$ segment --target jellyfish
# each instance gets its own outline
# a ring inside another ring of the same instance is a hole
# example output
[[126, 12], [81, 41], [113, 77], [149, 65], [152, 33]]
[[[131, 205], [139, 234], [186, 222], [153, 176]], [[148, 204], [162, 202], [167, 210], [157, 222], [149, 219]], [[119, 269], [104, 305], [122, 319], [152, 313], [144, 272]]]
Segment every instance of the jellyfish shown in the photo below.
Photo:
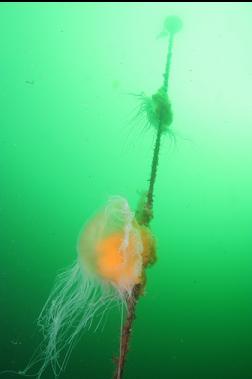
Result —
[[84, 332], [92, 327], [96, 330], [103, 321], [107, 311], [116, 305], [127, 309], [127, 305], [132, 295], [132, 291], [135, 286], [140, 284], [144, 285], [145, 281], [144, 268], [155, 261], [155, 246], [154, 239], [149, 230], [138, 223], [126, 199], [120, 196], [113, 196], [108, 201], [106, 205], [86, 223], [78, 238], [77, 251], [77, 258], [71, 266], [57, 276], [53, 289], [40, 314], [37, 322], [43, 336], [42, 342], [36, 350], [26, 368], [17, 374], [27, 376], [34, 376], [39, 379], [50, 365], [56, 378], [65, 369], [72, 351]]

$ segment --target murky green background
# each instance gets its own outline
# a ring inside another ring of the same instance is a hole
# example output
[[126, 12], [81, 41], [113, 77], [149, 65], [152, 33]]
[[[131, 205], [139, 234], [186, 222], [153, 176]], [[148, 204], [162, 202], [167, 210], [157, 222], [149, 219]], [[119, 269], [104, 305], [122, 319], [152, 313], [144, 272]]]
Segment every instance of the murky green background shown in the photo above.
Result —
[[[124, 379], [252, 379], [252, 235], [251, 230], [252, 194], [252, 7], [251, 3], [45, 3], [1, 3], [0, 8], [0, 101], [0, 162], [1, 176], [0, 195], [1, 237], [0, 296], [1, 338], [0, 369], [22, 370], [40, 340], [36, 330], [35, 321], [52, 287], [56, 273], [72, 262], [76, 254], [76, 239], [84, 222], [113, 195], [124, 195], [135, 209], [139, 192], [147, 188], [154, 141], [154, 131], [144, 129], [142, 124], [134, 119], [138, 103], [134, 94], [144, 91], [150, 95], [161, 86], [167, 50], [167, 40], [157, 38], [166, 16], [177, 13], [185, 24], [175, 41], [169, 93], [173, 104], [176, 143], [163, 139], [155, 196], [153, 229], [158, 242], [158, 262], [148, 273], [148, 284], [146, 295], [139, 303]], [[86, 334], [74, 351], [62, 379], [110, 379], [113, 371], [112, 356], [117, 354], [121, 314], [116, 310], [108, 319], [103, 331]], [[48, 369], [43, 378], [52, 378], [52, 372]], [[15, 376], [5, 374], [6, 379]]]

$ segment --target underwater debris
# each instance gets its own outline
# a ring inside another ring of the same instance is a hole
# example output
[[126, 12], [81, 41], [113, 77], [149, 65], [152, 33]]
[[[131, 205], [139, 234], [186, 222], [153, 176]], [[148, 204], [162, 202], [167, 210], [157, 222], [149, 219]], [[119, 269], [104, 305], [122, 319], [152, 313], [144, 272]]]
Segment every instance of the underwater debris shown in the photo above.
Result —
[[26, 79], [25, 84], [31, 85], [34, 85], [35, 84], [34, 80], [27, 80]]

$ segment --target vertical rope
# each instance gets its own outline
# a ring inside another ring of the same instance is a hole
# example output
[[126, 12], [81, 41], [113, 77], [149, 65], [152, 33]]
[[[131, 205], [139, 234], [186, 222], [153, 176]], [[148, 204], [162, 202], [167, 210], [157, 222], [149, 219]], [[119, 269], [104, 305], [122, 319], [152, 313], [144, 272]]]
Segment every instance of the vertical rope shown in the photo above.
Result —
[[167, 58], [166, 62], [165, 71], [163, 75], [164, 78], [163, 87], [166, 93], [168, 92], [168, 88], [170, 72], [172, 55], [172, 52], [174, 40], [174, 33], [170, 33], [168, 49]]
[[[117, 361], [114, 377], [114, 379], [122, 379], [127, 355], [129, 347], [129, 342], [132, 330], [133, 323], [136, 316], [136, 308], [137, 302], [141, 292], [141, 285], [136, 285], [133, 289], [131, 297], [127, 301], [128, 311], [127, 316], [122, 332], [120, 346], [120, 355]], [[153, 217], [152, 208], [153, 210], [153, 204], [154, 188], [156, 180], [159, 157], [161, 142], [161, 138], [163, 129], [162, 120], [160, 120], [159, 126], [157, 130], [157, 135], [154, 148], [153, 159], [152, 157], [151, 173], [149, 183], [149, 189], [148, 189], [146, 206], [144, 207], [143, 214], [138, 217], [139, 223], [148, 226], [150, 222]], [[174, 33], [171, 32], [170, 34], [166, 64], [165, 69], [163, 76], [164, 80], [163, 83], [163, 88], [167, 94], [168, 88], [172, 54], [173, 43], [174, 39]]]

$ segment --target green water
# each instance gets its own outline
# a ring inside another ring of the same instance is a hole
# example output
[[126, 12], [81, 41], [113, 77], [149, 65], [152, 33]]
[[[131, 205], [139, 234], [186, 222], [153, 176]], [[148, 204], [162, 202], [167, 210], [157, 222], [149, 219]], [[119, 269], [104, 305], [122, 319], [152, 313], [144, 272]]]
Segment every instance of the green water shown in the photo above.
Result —
[[[130, 94], [144, 91], [150, 95], [160, 87], [167, 53], [167, 41], [155, 38], [160, 32], [166, 15], [178, 14], [184, 22], [183, 30], [176, 36], [169, 89], [174, 115], [173, 127], [177, 143], [163, 137], [154, 200], [154, 219], [151, 226], [158, 242], [158, 262], [148, 272], [146, 295], [139, 301], [124, 379], [252, 379], [252, 268], [251, 247], [252, 181], [251, 177], [252, 157], [252, 7], [251, 3], [72, 3], [1, 3], [0, 8], [0, 47], [1, 61], [0, 84], [1, 109], [0, 118], [0, 166], [1, 170], [0, 203], [1, 230], [0, 303], [1, 331], [0, 370], [22, 370], [41, 339], [34, 323], [52, 287], [57, 272], [72, 263], [76, 255], [77, 236], [84, 222], [113, 195], [123, 195], [135, 209], [140, 191], [147, 189], [155, 130], [145, 130], [140, 122], [134, 119], [137, 109], [137, 98]], [[103, 330], [86, 333], [73, 351], [62, 379], [112, 379], [113, 366], [112, 357], [117, 355], [121, 313], [116, 310], [110, 313]], [[54, 378], [48, 369], [43, 378]], [[10, 374], [3, 374], [6, 379], [16, 377]]]

